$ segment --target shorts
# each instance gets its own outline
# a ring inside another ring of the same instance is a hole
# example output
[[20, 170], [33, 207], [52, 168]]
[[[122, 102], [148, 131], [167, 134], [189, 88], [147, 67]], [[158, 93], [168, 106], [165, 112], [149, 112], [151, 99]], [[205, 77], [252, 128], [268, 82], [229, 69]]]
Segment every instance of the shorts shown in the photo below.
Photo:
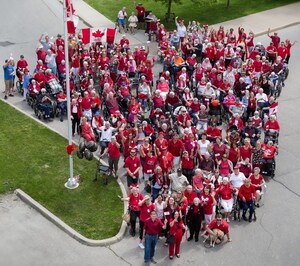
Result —
[[13, 80], [5, 80], [5, 90], [9, 90], [9, 89], [13, 88]]
[[228, 200], [223, 200], [222, 198], [221, 203], [221, 205], [223, 208], [225, 212], [231, 212], [233, 207], [233, 198], [232, 198]]
[[206, 225], [210, 224], [210, 223], [214, 218], [215, 214], [214, 216], [214, 213], [210, 215], [205, 214], [204, 216], [204, 220], [205, 224], [208, 224]]
[[126, 20], [124, 19], [119, 19], [117, 20], [119, 25], [126, 25]]

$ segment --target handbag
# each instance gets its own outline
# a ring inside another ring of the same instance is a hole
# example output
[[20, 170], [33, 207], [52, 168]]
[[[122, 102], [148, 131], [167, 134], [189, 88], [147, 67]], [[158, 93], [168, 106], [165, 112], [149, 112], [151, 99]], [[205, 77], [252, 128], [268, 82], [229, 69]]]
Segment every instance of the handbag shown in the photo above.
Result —
[[173, 244], [174, 242], [174, 235], [172, 235], [168, 234], [166, 241], [168, 244]]
[[130, 220], [130, 213], [128, 209], [127, 211], [122, 217], [122, 218], [129, 226]]

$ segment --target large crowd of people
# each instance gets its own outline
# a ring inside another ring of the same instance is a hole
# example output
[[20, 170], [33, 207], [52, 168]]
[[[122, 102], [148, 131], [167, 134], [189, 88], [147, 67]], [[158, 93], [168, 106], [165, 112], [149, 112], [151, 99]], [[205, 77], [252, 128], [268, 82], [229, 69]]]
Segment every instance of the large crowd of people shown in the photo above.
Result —
[[[24, 99], [48, 121], [59, 115], [62, 122], [67, 109], [65, 80], [66, 76], [66, 64], [70, 63], [70, 78], [72, 133], [80, 135], [86, 143], [92, 141], [98, 143], [101, 158], [108, 156], [110, 174], [118, 178], [120, 160], [124, 160], [125, 174], [129, 193], [127, 198], [121, 198], [129, 202], [130, 224], [130, 233], [133, 238], [136, 234], [136, 221], [139, 220], [139, 247], [145, 250], [145, 262], [155, 263], [154, 252], [157, 239], [165, 237], [169, 250], [169, 258], [180, 257], [180, 243], [185, 232], [190, 231], [187, 240], [198, 242], [201, 235], [212, 246], [221, 243], [225, 235], [230, 242], [229, 225], [231, 218], [239, 219], [241, 211], [243, 220], [251, 222], [256, 218], [255, 209], [259, 207], [265, 185], [264, 176], [275, 176], [275, 156], [278, 152], [279, 123], [276, 117], [279, 96], [285, 85], [291, 48], [294, 44], [287, 40], [283, 41], [277, 33], [267, 32], [271, 42], [264, 44], [255, 41], [255, 33], [245, 31], [241, 26], [237, 29], [212, 28], [194, 21], [186, 25], [183, 19], [175, 18], [175, 30], [168, 32], [152, 12], [146, 12], [141, 3], [136, 4], [137, 16], [133, 13], [127, 21], [126, 7], [118, 13], [119, 30], [127, 32], [127, 23], [131, 33], [145, 24], [148, 41], [157, 41], [159, 45], [156, 58], [149, 58], [149, 46], [132, 47], [125, 34], [118, 43], [103, 43], [96, 41], [88, 45], [83, 45], [81, 32], [64, 40], [59, 33], [53, 42], [48, 35], [40, 35], [40, 46], [36, 49], [37, 65], [31, 70], [22, 54], [16, 65], [11, 57], [3, 65], [5, 81], [5, 99], [12, 95], [15, 75]], [[158, 79], [154, 79], [153, 65], [158, 63], [161, 68]], [[65, 61], [64, 41], [68, 43], [69, 59]]]

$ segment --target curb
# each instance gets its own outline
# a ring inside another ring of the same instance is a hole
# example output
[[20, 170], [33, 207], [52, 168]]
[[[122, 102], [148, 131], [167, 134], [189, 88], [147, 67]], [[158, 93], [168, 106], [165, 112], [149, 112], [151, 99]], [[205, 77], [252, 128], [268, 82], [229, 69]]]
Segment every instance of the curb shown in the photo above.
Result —
[[[274, 32], [287, 28], [298, 25], [300, 24], [300, 21], [295, 21], [297, 22], [294, 22], [278, 27], [272, 29], [271, 27], [270, 32]], [[255, 36], [260, 36], [264, 35], [268, 33], [267, 29], [266, 31], [265, 31], [255, 34]]]
[[48, 220], [54, 224], [63, 231], [76, 240], [81, 243], [88, 246], [107, 246], [118, 242], [124, 237], [124, 233], [126, 232], [127, 225], [123, 220], [119, 233], [115, 236], [107, 239], [101, 240], [95, 240], [89, 239], [83, 236], [69, 226], [36, 201], [23, 191], [20, 189], [16, 189], [15, 194], [24, 202], [36, 210]]
[[[124, 236], [126, 232], [127, 227], [127, 223], [123, 221], [122, 222], [120, 229], [117, 235], [113, 237], [107, 239], [99, 240], [95, 240], [89, 239], [83, 236], [61, 220], [40, 204], [23, 191], [21, 189], [17, 189], [15, 192], [18, 197], [23, 201], [34, 208], [46, 218], [65, 232], [70, 236], [79, 242], [86, 245], [91, 246], [107, 246], [115, 243], [120, 241]], [[37, 122], [66, 139], [66, 136], [34, 117], [29, 116], [26, 112], [15, 106], [9, 102], [0, 99], [3, 102], [9, 105], [18, 111]], [[120, 180], [117, 180], [118, 184], [120, 187], [123, 197], [127, 197], [127, 193], [125, 188], [123, 184]], [[124, 210], [123, 215], [127, 212], [128, 207], [128, 203], [124, 201]], [[72, 140], [74, 144], [78, 145], [77, 141]], [[98, 160], [99, 160], [99, 156], [93, 156]]]

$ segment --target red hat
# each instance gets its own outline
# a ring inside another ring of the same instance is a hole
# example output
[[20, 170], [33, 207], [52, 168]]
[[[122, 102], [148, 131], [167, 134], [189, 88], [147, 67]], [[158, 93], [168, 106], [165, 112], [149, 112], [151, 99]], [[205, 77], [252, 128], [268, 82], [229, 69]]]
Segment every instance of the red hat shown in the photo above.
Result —
[[158, 136], [159, 135], [165, 136], [164, 135], [164, 133], [163, 132], [159, 132]]
[[108, 77], [109, 75], [106, 71], [104, 74], [105, 77]]
[[167, 148], [168, 147], [164, 146], [160, 149], [163, 151], [167, 150]]
[[203, 27], [208, 27], [208, 24], [204, 24]]
[[235, 165], [233, 169], [239, 169], [239, 166], [237, 165]]

